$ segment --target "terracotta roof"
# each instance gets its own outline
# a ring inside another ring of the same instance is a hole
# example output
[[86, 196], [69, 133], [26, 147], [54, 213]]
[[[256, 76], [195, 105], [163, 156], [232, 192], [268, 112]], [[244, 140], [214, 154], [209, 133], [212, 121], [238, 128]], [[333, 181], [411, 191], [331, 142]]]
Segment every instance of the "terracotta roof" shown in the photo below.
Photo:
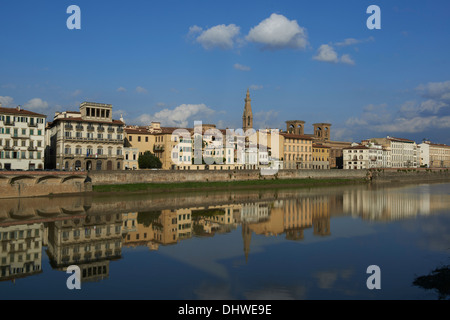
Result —
[[90, 123], [111, 124], [124, 125], [124, 122], [123, 122], [119, 120], [106, 121], [94, 120], [89, 120], [83, 119], [80, 117], [72, 117], [70, 118], [61, 118], [55, 119], [52, 123], [52, 125], [59, 121], [79, 122]]
[[295, 139], [312, 140], [314, 139], [310, 136], [306, 135], [301, 135], [286, 133], [281, 133], [280, 135], [284, 136], [286, 138]]
[[441, 144], [429, 143], [425, 143], [431, 146], [433, 146], [446, 147], [450, 148], [450, 146], [445, 144]]
[[369, 149], [369, 148], [365, 146], [359, 145], [360, 146], [355, 146], [351, 147], [343, 148], [343, 150], [356, 149]]
[[313, 148], [331, 148], [331, 147], [323, 145], [317, 144], [313, 144]]
[[41, 114], [26, 110], [22, 109], [19, 110], [18, 108], [6, 108], [0, 107], [0, 113], [6, 114], [21, 115], [35, 116], [48, 117], [45, 115]]
[[414, 143], [415, 141], [407, 139], [399, 138], [392, 137], [388, 137], [387, 139], [392, 141], [405, 142], [409, 142]]

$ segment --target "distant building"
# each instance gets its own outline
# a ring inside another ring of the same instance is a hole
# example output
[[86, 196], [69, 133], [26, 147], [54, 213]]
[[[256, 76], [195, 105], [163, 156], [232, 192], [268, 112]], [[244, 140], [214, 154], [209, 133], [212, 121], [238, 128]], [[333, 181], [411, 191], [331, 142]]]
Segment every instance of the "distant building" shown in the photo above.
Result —
[[420, 152], [419, 151], [420, 164], [429, 168], [450, 168], [450, 146], [443, 144], [437, 144], [426, 141], [418, 145]]
[[312, 158], [312, 169], [330, 169], [330, 147], [320, 144], [313, 144], [312, 149], [313, 147]]
[[373, 138], [368, 140], [371, 142], [380, 145], [386, 150], [390, 151], [390, 160], [392, 168], [414, 168], [419, 167], [420, 162], [417, 152], [417, 144], [413, 140], [391, 137], [389, 136], [385, 138]]
[[44, 169], [45, 130], [45, 122], [46, 116], [44, 115], [25, 110], [20, 107], [14, 108], [3, 108], [0, 103], [0, 169], [13, 170], [27, 170]]
[[124, 124], [123, 120], [112, 120], [112, 106], [109, 104], [104, 104], [85, 102], [80, 105], [80, 112], [68, 111], [56, 113], [52, 122], [48, 123], [46, 135], [47, 144], [46, 157], [46, 168], [69, 171], [82, 170], [122, 170], [124, 158], [123, 150], [124, 146], [124, 136], [123, 134]]

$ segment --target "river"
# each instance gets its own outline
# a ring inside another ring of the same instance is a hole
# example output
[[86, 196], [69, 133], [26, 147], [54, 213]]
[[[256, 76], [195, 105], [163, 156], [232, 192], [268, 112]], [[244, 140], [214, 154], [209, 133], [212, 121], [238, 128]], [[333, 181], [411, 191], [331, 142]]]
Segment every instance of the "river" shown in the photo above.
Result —
[[[413, 283], [418, 277], [429, 275], [436, 268], [449, 265], [450, 249], [450, 183], [431, 184], [365, 185], [288, 189], [223, 191], [153, 194], [96, 195], [0, 200], [0, 299], [116, 299], [191, 300], [214, 299], [232, 300], [375, 299], [409, 299], [426, 300], [449, 297], [435, 289], [428, 289]], [[74, 265], [80, 268], [80, 289], [69, 290], [67, 267]], [[377, 272], [368, 271], [369, 266], [377, 266]], [[370, 289], [369, 282], [378, 286]]]

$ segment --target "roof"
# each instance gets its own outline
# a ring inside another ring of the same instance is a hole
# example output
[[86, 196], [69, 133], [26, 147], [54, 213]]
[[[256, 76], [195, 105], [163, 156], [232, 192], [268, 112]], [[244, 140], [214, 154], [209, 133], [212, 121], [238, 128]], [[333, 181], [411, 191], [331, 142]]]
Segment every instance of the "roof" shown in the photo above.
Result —
[[52, 123], [52, 127], [56, 122], [60, 121], [79, 122], [88, 123], [92, 123], [109, 124], [124, 125], [124, 122], [123, 122], [119, 120], [105, 121], [95, 120], [91, 120], [83, 119], [80, 117], [73, 117], [69, 118], [59, 118], [55, 119]]
[[392, 141], [403, 142], [414, 143], [415, 141], [407, 139], [399, 138], [391, 137], [387, 137], [387, 139]]
[[313, 144], [313, 148], [331, 148], [331, 147], [323, 145], [317, 144]]
[[360, 146], [355, 146], [351, 147], [343, 148], [343, 150], [358, 149], [371, 149], [365, 146], [359, 145]]
[[0, 113], [6, 114], [19, 115], [35, 116], [44, 117], [48, 117], [45, 115], [41, 114], [26, 110], [23, 109], [18, 107], [16, 108], [8, 108], [0, 107]]
[[286, 133], [281, 133], [279, 134], [285, 137], [285, 138], [294, 139], [312, 140], [314, 139], [310, 136], [306, 135], [301, 135]]

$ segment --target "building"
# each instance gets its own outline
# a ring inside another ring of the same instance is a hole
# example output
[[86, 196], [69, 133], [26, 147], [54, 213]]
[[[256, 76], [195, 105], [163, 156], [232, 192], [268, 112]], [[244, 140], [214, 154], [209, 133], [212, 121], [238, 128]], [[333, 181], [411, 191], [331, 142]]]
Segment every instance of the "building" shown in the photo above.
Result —
[[419, 151], [420, 157], [420, 165], [430, 168], [450, 168], [450, 146], [443, 144], [437, 144], [426, 141], [418, 145], [420, 152]]
[[283, 165], [284, 169], [312, 169], [312, 148], [313, 138], [306, 135], [286, 133], [279, 134], [284, 138], [282, 148], [284, 156], [283, 157]]
[[44, 169], [45, 132], [46, 120], [46, 116], [44, 115], [25, 110], [19, 106], [16, 108], [3, 108], [0, 103], [0, 169], [13, 170], [29, 170]]
[[313, 144], [312, 149], [312, 169], [330, 169], [330, 147], [320, 144]]
[[314, 143], [329, 147], [330, 156], [329, 157], [329, 164], [330, 168], [343, 168], [343, 149], [351, 146], [350, 142], [339, 141], [335, 141], [331, 140], [331, 123], [317, 123], [313, 124], [314, 130], [314, 134], [308, 134], [304, 132], [305, 121], [299, 120], [290, 120], [286, 121], [287, 127], [287, 133], [295, 134], [300, 135], [304, 135], [312, 138]]
[[83, 102], [80, 106], [80, 112], [68, 111], [56, 113], [52, 122], [48, 123], [46, 135], [47, 144], [46, 157], [46, 164], [47, 168], [67, 171], [82, 170], [122, 170], [124, 158], [123, 150], [124, 146], [124, 124], [123, 120], [112, 120], [112, 105], [87, 102]]
[[366, 146], [362, 145], [354, 145], [354, 146], [343, 149], [343, 155], [344, 169], [354, 169], [358, 170], [361, 169], [369, 169], [370, 148]]
[[405, 139], [401, 138], [397, 138], [389, 136], [385, 138], [373, 138], [368, 140], [371, 142], [380, 145], [385, 149], [390, 151], [390, 163], [392, 168], [415, 168], [419, 166], [420, 162], [417, 152], [417, 144], [412, 140]]
[[246, 96], [245, 101], [244, 111], [242, 119], [243, 120], [243, 124], [242, 128], [245, 134], [249, 129], [253, 129], [253, 116], [251, 106], [251, 102], [249, 90], [248, 88]]
[[125, 148], [123, 149], [124, 157], [124, 163], [123, 161], [124, 166], [123, 169], [126, 170], [138, 170], [139, 168], [138, 160], [139, 156], [139, 149], [137, 148]]

